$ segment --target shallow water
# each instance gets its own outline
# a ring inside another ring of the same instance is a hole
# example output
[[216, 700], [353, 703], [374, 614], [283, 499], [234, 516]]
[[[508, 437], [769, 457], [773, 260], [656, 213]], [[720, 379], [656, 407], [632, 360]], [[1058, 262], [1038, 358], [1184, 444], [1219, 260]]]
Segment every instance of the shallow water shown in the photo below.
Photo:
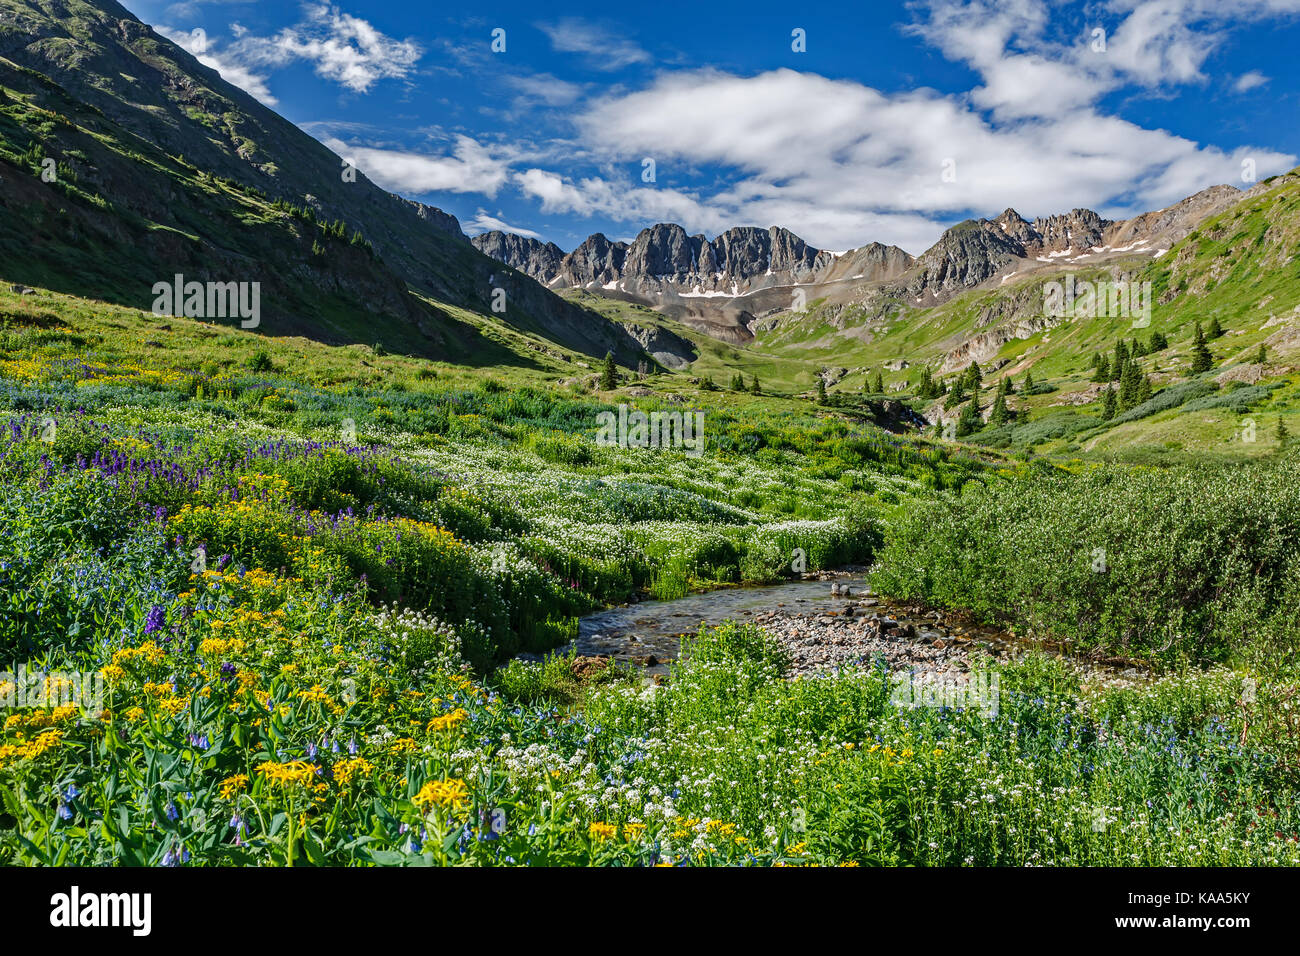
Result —
[[[842, 610], [848, 603], [855, 603], [868, 593], [865, 576], [853, 575], [827, 580], [805, 580], [760, 587], [738, 587], [691, 594], [673, 601], [651, 601], [608, 609], [582, 618], [579, 625], [579, 635], [573, 644], [581, 656], [612, 656], [619, 661], [636, 661], [652, 673], [667, 672], [667, 663], [679, 655], [683, 633], [696, 633], [701, 625], [715, 626], [728, 619], [743, 621], [756, 613], [778, 609], [801, 614], [815, 614], [830, 610]], [[836, 597], [831, 594], [832, 583], [849, 588], [853, 597]], [[655, 662], [645, 665], [646, 657], [653, 657]]]
[[[737, 587], [690, 594], [672, 601], [651, 601], [611, 608], [581, 618], [577, 639], [569, 646], [583, 656], [611, 657], [620, 662], [636, 664], [649, 675], [668, 673], [668, 665], [680, 655], [682, 635], [695, 633], [703, 626], [714, 627], [731, 618], [739, 622], [775, 611], [796, 619], [811, 619], [830, 611], [840, 616], [852, 604], [860, 618], [875, 614], [896, 623], [915, 640], [927, 643], [941, 638], [945, 643], [960, 642], [970, 651], [978, 649], [995, 657], [1017, 656], [1030, 649], [1061, 655], [1063, 648], [1024, 640], [999, 630], [956, 623], [939, 614], [897, 604], [872, 594], [861, 569], [847, 569], [826, 579], [793, 581], [764, 587]], [[1137, 679], [1145, 676], [1120, 665], [1079, 662], [1089, 674]], [[839, 585], [840, 595], [832, 594], [832, 585]]]

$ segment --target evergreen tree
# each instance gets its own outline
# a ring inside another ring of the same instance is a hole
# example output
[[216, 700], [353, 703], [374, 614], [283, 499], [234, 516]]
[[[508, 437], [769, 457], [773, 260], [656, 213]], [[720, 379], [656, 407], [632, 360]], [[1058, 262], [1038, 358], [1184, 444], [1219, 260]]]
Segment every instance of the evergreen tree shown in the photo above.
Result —
[[1289, 436], [1289, 432], [1280, 414], [1279, 413], [1277, 420], [1277, 432], [1279, 444], [1284, 444]]
[[1191, 372], [1195, 374], [1206, 372], [1213, 367], [1213, 357], [1206, 344], [1206, 340], [1198, 321], [1194, 328], [1194, 336], [1191, 365]]
[[1206, 339], [1215, 339], [1221, 337], [1224, 333], [1217, 317], [1212, 317], [1206, 331]]
[[1148, 354], [1153, 354], [1168, 348], [1168, 342], [1166, 336], [1162, 333], [1154, 331], [1150, 334], [1150, 339], [1147, 351]]
[[617, 387], [618, 383], [618, 378], [617, 367], [612, 352], [607, 352], [604, 362], [600, 382], [600, 390], [611, 390]]
[[1125, 366], [1121, 381], [1118, 399], [1119, 407], [1123, 410], [1127, 410], [1138, 404], [1138, 397], [1141, 387], [1142, 374], [1136, 362], [1129, 361]]
[[1108, 386], [1103, 396], [1103, 407], [1101, 416], [1103, 421], [1108, 421], [1114, 418], [1117, 411], [1117, 397], [1113, 386]]
[[1026, 370], [1024, 383], [1022, 387], [1022, 394], [1027, 395], [1031, 394], [1034, 387], [1034, 383], [1031, 370]]
[[1011, 419], [1012, 414], [1007, 404], [1006, 395], [1003, 389], [999, 388], [992, 407], [989, 418], [989, 424], [996, 426], [1000, 426], [1005, 424]]
[[980, 429], [982, 424], [977, 403], [973, 400], [963, 408], [957, 420], [956, 433], [957, 437], [963, 437]]
[[916, 393], [919, 398], [924, 399], [928, 399], [934, 397], [935, 386], [930, 367], [927, 365], [922, 367], [918, 384], [916, 387]]
[[752, 385], [750, 390], [753, 395], [761, 395], [762, 393], [758, 375], [754, 374]]
[[817, 378], [818, 403], [824, 405], [828, 404], [828, 398], [824, 379], [819, 375]]
[[877, 371], [873, 384], [873, 392], [876, 394], [884, 394], [885, 390], [882, 373]]
[[1267, 358], [1267, 352], [1265, 343], [1260, 343], [1254, 361], [1257, 364], [1265, 365]]
[[1092, 382], [1109, 382], [1111, 379], [1111, 369], [1109, 359], [1102, 355], [1092, 378]]
[[1141, 375], [1136, 403], [1140, 405], [1152, 398], [1153, 390], [1149, 376]]
[[946, 400], [944, 406], [946, 410], [952, 410], [966, 400], [965, 377], [963, 376], [955, 380]]

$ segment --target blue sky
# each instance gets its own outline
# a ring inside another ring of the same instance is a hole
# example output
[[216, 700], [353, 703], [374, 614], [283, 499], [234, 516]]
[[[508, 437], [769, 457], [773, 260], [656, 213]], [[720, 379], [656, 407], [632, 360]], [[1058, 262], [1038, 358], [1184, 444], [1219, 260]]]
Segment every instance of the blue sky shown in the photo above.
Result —
[[[557, 242], [567, 252], [593, 231], [626, 240], [653, 222], [672, 221], [711, 236], [732, 225], [785, 225], [818, 247], [839, 251], [878, 240], [919, 253], [953, 222], [1015, 208], [1028, 218], [1087, 206], [1115, 219], [1168, 204], [1222, 181], [1242, 187], [1300, 162], [1300, 0], [1108, 0], [1070, 4], [1034, 0], [955, 0], [838, 4], [671, 2], [608, 5], [257, 0], [124, 0], [129, 9], [394, 191], [455, 213], [468, 233], [499, 227]], [[504, 52], [491, 49], [496, 30], [504, 30]], [[803, 30], [805, 50], [795, 51], [794, 30]]]

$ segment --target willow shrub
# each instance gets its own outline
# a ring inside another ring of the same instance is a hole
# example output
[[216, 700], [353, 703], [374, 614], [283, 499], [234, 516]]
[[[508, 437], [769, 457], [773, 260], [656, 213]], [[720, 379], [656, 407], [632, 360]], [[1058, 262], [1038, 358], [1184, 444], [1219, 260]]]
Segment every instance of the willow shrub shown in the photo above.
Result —
[[1292, 613], [1295, 575], [1300, 568], [1300, 462], [1290, 459], [1245, 465], [1147, 470], [1100, 469], [1077, 475], [1014, 477], [984, 485], [969, 482], [961, 495], [924, 502], [900, 516], [879, 556], [874, 585], [883, 593], [971, 611], [987, 623], [1013, 626], [1034, 635], [1072, 641], [1085, 648], [1204, 661], [1249, 655], [1261, 636], [1294, 648], [1297, 626]]

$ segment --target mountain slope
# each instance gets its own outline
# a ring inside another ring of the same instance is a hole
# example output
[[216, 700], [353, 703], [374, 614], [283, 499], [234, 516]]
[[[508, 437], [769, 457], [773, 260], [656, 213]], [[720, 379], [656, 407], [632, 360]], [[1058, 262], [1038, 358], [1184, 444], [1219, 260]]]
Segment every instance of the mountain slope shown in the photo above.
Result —
[[[0, 0], [0, 124], [4, 125], [0, 172], [9, 187], [0, 192], [8, 227], [1, 231], [7, 277], [148, 308], [153, 284], [180, 273], [193, 280], [262, 282], [263, 333], [317, 335], [328, 340], [382, 342], [391, 348], [473, 360], [476, 337], [433, 303], [443, 302], [492, 316], [566, 347], [598, 356], [611, 349], [630, 363], [639, 348], [619, 327], [561, 299], [479, 253], [465, 241], [453, 216], [389, 194], [343, 163], [327, 148], [153, 31], [112, 0]], [[58, 163], [59, 182], [45, 182], [39, 175], [46, 157]], [[505, 313], [491, 310], [497, 288], [505, 289]], [[321, 224], [344, 223], [344, 238], [334, 237]]]

